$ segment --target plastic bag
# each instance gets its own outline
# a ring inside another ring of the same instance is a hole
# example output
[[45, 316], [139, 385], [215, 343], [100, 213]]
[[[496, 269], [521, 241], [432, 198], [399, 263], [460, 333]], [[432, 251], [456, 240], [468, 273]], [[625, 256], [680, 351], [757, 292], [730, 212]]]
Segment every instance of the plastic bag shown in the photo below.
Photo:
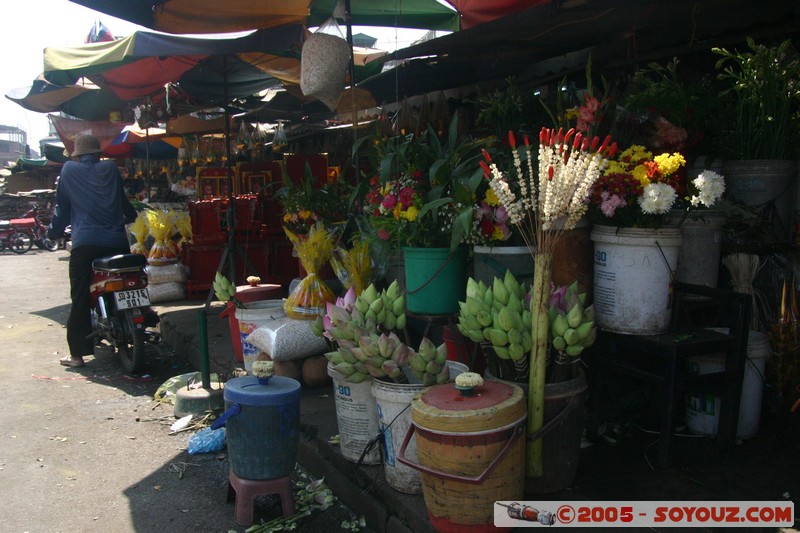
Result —
[[358, 296], [372, 281], [372, 263], [369, 242], [366, 238], [357, 238], [349, 250], [342, 247], [336, 247], [331, 258], [331, 264], [337, 277], [345, 289], [353, 288]]
[[149, 284], [147, 288], [151, 303], [157, 303], [182, 300], [186, 298], [186, 288], [184, 283], [180, 282], [165, 282], [167, 283]]
[[194, 454], [216, 452], [222, 450], [225, 445], [225, 428], [223, 427], [218, 429], [204, 428], [195, 433], [189, 440], [187, 450], [189, 454]]
[[[154, 394], [154, 400], [161, 402], [174, 404], [174, 399], [178, 390], [191, 384], [202, 382], [202, 375], [199, 371], [195, 371], [171, 377], [160, 386]], [[210, 375], [210, 380], [215, 383], [221, 383], [218, 374], [214, 373]]]
[[149, 233], [147, 214], [143, 211], [138, 214], [136, 219], [130, 226], [130, 231], [134, 236], [136, 242], [131, 247], [131, 253], [143, 255], [147, 257], [149, 252], [146, 245], [146, 239]]
[[320, 355], [328, 351], [328, 346], [325, 338], [315, 334], [312, 329], [312, 322], [307, 320], [297, 320], [287, 317], [281, 317], [257, 328], [245, 338], [245, 342], [254, 346], [267, 355], [274, 361], [286, 361], [299, 360], [316, 355]]
[[301, 68], [300, 85], [302, 93], [307, 96], [313, 96], [325, 104], [331, 111], [335, 110], [344, 87], [345, 80], [350, 60], [351, 50], [338, 25], [334, 18], [330, 18], [320, 26], [316, 32], [309, 36], [303, 44], [301, 52]]
[[148, 262], [151, 264], [166, 264], [178, 262], [178, 250], [171, 238], [174, 232], [174, 226], [172, 217], [169, 212], [158, 210], [149, 210], [147, 214], [148, 228], [155, 241], [148, 254]]
[[284, 303], [284, 309], [289, 317], [296, 319], [314, 320], [325, 313], [326, 303], [335, 301], [335, 295], [322, 278], [316, 272], [330, 260], [334, 245], [334, 237], [320, 221], [310, 228], [307, 236], [299, 236], [284, 227], [285, 233], [292, 243], [303, 267], [308, 274], [294, 289]]
[[177, 282], [181, 283], [187, 281], [186, 266], [180, 263], [163, 265], [147, 265], [144, 270], [148, 277], [148, 283], [150, 286], [171, 282]]

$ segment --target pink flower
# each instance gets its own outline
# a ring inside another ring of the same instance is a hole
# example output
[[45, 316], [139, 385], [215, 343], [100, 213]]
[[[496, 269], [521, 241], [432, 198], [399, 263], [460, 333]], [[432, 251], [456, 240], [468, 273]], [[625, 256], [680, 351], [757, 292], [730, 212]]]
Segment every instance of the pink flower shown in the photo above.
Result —
[[400, 191], [399, 196], [399, 200], [404, 207], [408, 207], [408, 206], [412, 205], [414, 199], [415, 193], [414, 189], [410, 187], [405, 187]]
[[390, 237], [390, 234], [387, 230], [383, 229], [379, 229], [377, 233], [379, 238], [384, 241], [388, 241]]
[[603, 191], [601, 194], [601, 201], [600, 208], [602, 212], [606, 217], [611, 218], [614, 216], [615, 212], [618, 207], [624, 207], [626, 203], [625, 199], [615, 194], [611, 195], [608, 191]]
[[585, 99], [585, 107], [590, 113], [594, 114], [600, 108], [600, 103], [598, 99], [585, 93], [584, 97]]
[[497, 224], [504, 225], [508, 222], [509, 218], [509, 214], [504, 206], [498, 206], [494, 213], [494, 219]]
[[388, 210], [392, 210], [397, 202], [397, 198], [391, 194], [387, 194], [383, 199], [381, 204], [384, 209]]

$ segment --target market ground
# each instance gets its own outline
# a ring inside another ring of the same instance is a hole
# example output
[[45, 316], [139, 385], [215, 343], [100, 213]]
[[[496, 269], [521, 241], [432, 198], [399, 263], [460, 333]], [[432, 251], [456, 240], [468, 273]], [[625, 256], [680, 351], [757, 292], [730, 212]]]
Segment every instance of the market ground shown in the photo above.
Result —
[[[5, 408], [0, 414], [0, 481], [3, 487], [3, 531], [16, 532], [207, 532], [244, 531], [233, 519], [233, 504], [227, 500], [228, 461], [224, 453], [189, 455], [185, 449], [192, 432], [171, 433], [169, 427], [175, 420], [172, 406], [153, 401], [153, 393], [166, 379], [198, 368], [197, 318], [203, 302], [184, 301], [158, 305], [171, 344], [150, 352], [151, 358], [144, 376], [127, 376], [108, 349], [100, 349], [83, 369], [66, 369], [57, 364], [66, 349], [63, 326], [68, 312], [67, 252], [43, 252], [35, 249], [22, 256], [0, 253], [0, 317], [0, 371], [5, 378]], [[795, 501], [800, 493], [800, 413], [776, 414], [766, 407], [758, 437], [739, 443], [731, 453], [718, 454], [709, 438], [680, 439], [677, 466], [668, 470], [652, 469], [656, 437], [641, 427], [624, 427], [615, 444], [598, 442], [582, 451], [576, 483], [567, 491], [536, 497], [535, 501], [690, 501], [713, 500], [742, 501]], [[301, 403], [300, 473], [324, 478], [343, 505], [306, 517], [299, 525], [298, 531], [343, 532], [342, 521], [364, 514], [369, 526], [361, 531], [430, 532], [422, 496], [403, 495], [387, 486], [380, 466], [357, 467], [344, 459], [328, 439], [337, 433], [333, 400], [328, 387], [304, 388]], [[231, 368], [233, 358], [227, 322], [212, 315], [208, 320], [209, 351], [213, 370]], [[279, 517], [277, 498], [264, 497], [256, 504], [256, 520]]]

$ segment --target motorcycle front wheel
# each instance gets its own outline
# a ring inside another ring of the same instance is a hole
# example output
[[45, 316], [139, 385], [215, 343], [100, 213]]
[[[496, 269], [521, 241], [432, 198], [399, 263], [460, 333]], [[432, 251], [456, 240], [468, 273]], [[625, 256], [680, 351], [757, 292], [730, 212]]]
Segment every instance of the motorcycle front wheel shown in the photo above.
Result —
[[126, 315], [125, 325], [126, 335], [127, 342], [122, 342], [117, 345], [118, 351], [122, 366], [126, 372], [135, 374], [139, 373], [143, 370], [145, 363], [145, 334], [144, 330], [135, 328], [130, 315]]
[[59, 242], [56, 240], [51, 240], [45, 237], [41, 239], [36, 240], [36, 245], [41, 249], [49, 251], [56, 251], [59, 247]]

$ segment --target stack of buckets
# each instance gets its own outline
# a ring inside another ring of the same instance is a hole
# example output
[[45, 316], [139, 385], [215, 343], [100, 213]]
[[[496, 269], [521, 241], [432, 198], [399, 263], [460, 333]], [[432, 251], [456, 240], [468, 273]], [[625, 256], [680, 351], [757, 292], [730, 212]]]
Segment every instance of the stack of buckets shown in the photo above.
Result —
[[[768, 335], [750, 330], [748, 337], [748, 349], [741, 395], [737, 433], [737, 438], [746, 439], [754, 437], [759, 429], [766, 361], [771, 351]], [[687, 428], [694, 433], [699, 435], [716, 436], [718, 429], [721, 399], [713, 394], [700, 392], [687, 393], [685, 415]], [[690, 361], [691, 366], [690, 371], [699, 375], [723, 371], [724, 365], [723, 354], [693, 357]], [[727, 329], [719, 329], [722, 333], [727, 333]]]
[[226, 429], [226, 438], [231, 471], [242, 479], [257, 480], [277, 479], [291, 475], [295, 466], [299, 439], [300, 383], [292, 378], [273, 376], [267, 380], [247, 376], [229, 380], [225, 385], [224, 396], [226, 411], [211, 427], [215, 429], [224, 425]]

